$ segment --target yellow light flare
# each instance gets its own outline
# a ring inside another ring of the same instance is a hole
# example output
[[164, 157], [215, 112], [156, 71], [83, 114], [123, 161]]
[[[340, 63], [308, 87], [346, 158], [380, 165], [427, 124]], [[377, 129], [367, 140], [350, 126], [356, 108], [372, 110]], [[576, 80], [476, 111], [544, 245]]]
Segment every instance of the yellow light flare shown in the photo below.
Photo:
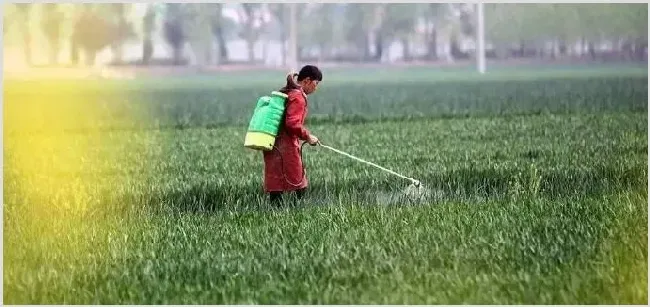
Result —
[[[117, 133], [99, 129], [95, 124], [105, 116], [105, 106], [97, 102], [99, 94], [90, 94], [96, 90], [109, 93], [120, 88], [97, 81], [73, 81], [61, 79], [38, 79], [4, 82], [3, 103], [4, 171], [3, 204], [5, 229], [4, 280], [5, 286], [19, 280], [32, 279], [45, 285], [57, 285], [58, 277], [73, 273], [65, 271], [73, 267], [77, 274], [92, 274], [92, 264], [105, 259], [97, 256], [122, 248], [113, 241], [125, 229], [114, 222], [122, 220], [125, 212], [117, 210], [116, 200], [125, 189], [125, 182], [141, 182], [147, 172], [119, 172], [126, 169], [136, 168], [134, 159], [123, 159], [123, 152], [143, 152], [144, 142], [133, 141]], [[52, 275], [43, 275], [41, 269], [46, 267], [59, 269]], [[4, 299], [12, 300], [8, 292]]]

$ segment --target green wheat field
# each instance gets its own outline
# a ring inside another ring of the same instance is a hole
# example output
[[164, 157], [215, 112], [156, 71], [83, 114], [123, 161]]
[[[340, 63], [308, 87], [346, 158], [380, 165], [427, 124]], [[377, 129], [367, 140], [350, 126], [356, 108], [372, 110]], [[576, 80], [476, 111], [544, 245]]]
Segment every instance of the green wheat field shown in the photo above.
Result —
[[154, 78], [125, 81], [4, 81], [4, 171], [3, 299], [6, 304], [566, 304], [646, 304], [648, 300], [648, 193], [648, 79], [646, 67], [553, 68], [495, 69], [482, 77], [470, 70], [411, 69], [390, 71], [325, 69], [320, 89], [309, 98], [308, 128], [326, 144], [422, 181], [427, 193], [421, 200], [401, 197], [409, 182], [320, 147], [304, 146], [303, 155], [311, 185], [307, 198], [282, 208], [270, 207], [262, 191], [262, 155], [243, 146], [248, 120], [258, 97], [283, 86], [283, 72], [243, 72], [190, 78]]

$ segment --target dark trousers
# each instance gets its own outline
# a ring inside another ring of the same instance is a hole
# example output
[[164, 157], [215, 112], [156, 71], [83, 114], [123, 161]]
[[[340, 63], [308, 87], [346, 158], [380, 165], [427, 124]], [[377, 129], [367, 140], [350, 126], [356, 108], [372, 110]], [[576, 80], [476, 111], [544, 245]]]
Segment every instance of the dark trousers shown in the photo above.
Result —
[[[269, 194], [269, 198], [270, 202], [274, 205], [279, 205], [283, 204], [285, 192], [270, 192]], [[302, 199], [304, 196], [306, 192], [306, 188], [304, 189], [296, 190], [295, 193], [297, 199]]]

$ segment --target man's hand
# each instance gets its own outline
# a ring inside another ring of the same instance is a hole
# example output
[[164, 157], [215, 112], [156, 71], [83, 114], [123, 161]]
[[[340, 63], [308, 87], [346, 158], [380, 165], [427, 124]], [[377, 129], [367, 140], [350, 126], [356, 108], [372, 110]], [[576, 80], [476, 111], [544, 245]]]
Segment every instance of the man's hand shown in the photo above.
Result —
[[307, 141], [310, 145], [314, 146], [318, 144], [319, 143], [319, 139], [315, 136], [310, 134], [308, 139]]

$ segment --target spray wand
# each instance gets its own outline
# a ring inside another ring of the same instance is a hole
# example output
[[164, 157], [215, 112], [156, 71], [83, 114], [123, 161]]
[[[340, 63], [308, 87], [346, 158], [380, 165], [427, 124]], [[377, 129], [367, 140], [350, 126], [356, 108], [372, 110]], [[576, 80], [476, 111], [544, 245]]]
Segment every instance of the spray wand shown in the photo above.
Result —
[[325, 148], [346, 156], [350, 158], [354, 159], [358, 161], [372, 166], [394, 175], [407, 180], [411, 181], [413, 186], [418, 187], [420, 187], [421, 183], [420, 181], [400, 174], [396, 172], [378, 165], [374, 163], [370, 162], [354, 156], [350, 154], [334, 148], [330, 146], [322, 144], [320, 141], [316, 144], [318, 145]]

